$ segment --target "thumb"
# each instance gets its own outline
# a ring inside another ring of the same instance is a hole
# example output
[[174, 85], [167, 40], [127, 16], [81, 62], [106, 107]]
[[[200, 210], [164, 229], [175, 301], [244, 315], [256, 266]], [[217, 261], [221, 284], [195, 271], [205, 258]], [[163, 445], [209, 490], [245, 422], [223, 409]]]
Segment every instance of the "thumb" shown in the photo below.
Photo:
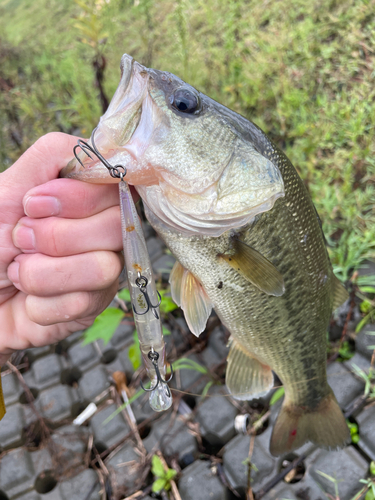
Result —
[[43, 136], [34, 143], [13, 165], [0, 175], [0, 224], [2, 218], [6, 217], [6, 224], [15, 225], [24, 214], [22, 202], [24, 196], [31, 188], [47, 182], [58, 177], [59, 172], [69, 161], [73, 156], [73, 149], [77, 142], [78, 138], [67, 134], [57, 132], [53, 132]]

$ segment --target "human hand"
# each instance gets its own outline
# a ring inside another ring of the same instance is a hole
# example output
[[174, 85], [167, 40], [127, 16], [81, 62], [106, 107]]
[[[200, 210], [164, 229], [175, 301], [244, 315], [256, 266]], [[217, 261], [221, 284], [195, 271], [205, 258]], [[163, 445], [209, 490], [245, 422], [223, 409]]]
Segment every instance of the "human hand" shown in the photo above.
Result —
[[92, 324], [96, 316], [108, 306], [118, 289], [118, 279], [123, 265], [121, 228], [117, 184], [98, 185], [67, 179], [57, 179], [59, 172], [72, 157], [72, 151], [78, 138], [60, 133], [51, 133], [42, 137], [22, 155], [16, 163], [0, 175], [0, 365], [4, 364], [14, 351], [36, 346], [46, 345], [59, 341], [74, 332], [86, 328]]

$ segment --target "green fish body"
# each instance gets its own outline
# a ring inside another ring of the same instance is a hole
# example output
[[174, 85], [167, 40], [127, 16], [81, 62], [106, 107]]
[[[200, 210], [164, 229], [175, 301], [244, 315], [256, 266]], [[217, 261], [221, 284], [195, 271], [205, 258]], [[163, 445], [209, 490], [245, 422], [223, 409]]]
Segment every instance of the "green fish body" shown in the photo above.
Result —
[[[273, 387], [273, 370], [285, 386], [285, 398], [271, 437], [271, 452], [276, 455], [296, 449], [309, 440], [330, 450], [343, 446], [349, 438], [349, 430], [326, 377], [326, 333], [332, 310], [346, 299], [347, 294], [333, 273], [319, 219], [308, 192], [290, 161], [254, 124], [200, 93], [173, 75], [145, 68], [124, 55], [122, 63], [122, 78], [111, 105], [99, 123], [97, 146], [112, 165], [122, 163], [127, 169], [127, 180], [136, 186], [143, 200], [147, 218], [177, 260], [170, 279], [173, 299], [182, 307], [191, 331], [198, 336], [203, 331], [212, 307], [230, 332], [231, 342], [225, 383], [234, 397], [245, 400], [263, 395]], [[92, 182], [114, 182], [103, 166], [82, 156], [83, 166], [72, 160], [61, 175]]]

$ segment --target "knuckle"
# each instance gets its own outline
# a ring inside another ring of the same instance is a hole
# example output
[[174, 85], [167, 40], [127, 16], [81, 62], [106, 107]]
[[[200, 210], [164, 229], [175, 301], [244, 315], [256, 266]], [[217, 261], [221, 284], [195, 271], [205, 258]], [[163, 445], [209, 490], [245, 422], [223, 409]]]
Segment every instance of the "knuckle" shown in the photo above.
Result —
[[99, 279], [103, 287], [107, 288], [107, 287], [112, 285], [117, 279], [122, 270], [120, 258], [116, 253], [107, 251], [99, 252], [98, 258], [100, 273]]

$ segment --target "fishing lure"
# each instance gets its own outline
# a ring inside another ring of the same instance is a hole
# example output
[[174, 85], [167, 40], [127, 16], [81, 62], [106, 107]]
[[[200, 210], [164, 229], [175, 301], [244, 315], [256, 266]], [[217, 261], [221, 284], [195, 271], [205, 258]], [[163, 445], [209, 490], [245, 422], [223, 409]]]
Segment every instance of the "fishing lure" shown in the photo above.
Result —
[[80, 139], [74, 149], [74, 154], [77, 160], [82, 164], [76, 153], [76, 149], [80, 148], [92, 159], [89, 152], [93, 153], [107, 168], [111, 176], [120, 179], [119, 190], [124, 256], [133, 311], [135, 324], [138, 336], [140, 348], [146, 371], [151, 383], [150, 388], [145, 388], [141, 382], [142, 389], [150, 393], [149, 399], [150, 405], [156, 412], [166, 410], [172, 405], [172, 395], [167, 383], [173, 378], [173, 368], [170, 364], [171, 373], [170, 378], [166, 381], [167, 365], [165, 350], [165, 343], [163, 338], [159, 307], [161, 302], [161, 298], [157, 290], [142, 228], [128, 185], [124, 178], [127, 170], [121, 165], [111, 166], [96, 148], [94, 138], [95, 128], [91, 137], [91, 145]]

